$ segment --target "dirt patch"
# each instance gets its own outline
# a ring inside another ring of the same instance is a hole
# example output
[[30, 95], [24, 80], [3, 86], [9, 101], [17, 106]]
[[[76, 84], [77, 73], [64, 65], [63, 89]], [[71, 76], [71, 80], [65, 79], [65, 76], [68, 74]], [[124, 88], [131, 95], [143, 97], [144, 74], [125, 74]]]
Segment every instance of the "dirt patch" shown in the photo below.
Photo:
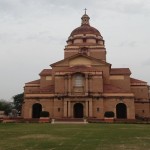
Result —
[[19, 139], [44, 139], [57, 140], [62, 140], [67, 138], [55, 136], [46, 134], [30, 134], [32, 135], [28, 135], [20, 136]]
[[142, 140], [150, 140], [150, 137], [134, 137], [139, 140], [141, 139]]

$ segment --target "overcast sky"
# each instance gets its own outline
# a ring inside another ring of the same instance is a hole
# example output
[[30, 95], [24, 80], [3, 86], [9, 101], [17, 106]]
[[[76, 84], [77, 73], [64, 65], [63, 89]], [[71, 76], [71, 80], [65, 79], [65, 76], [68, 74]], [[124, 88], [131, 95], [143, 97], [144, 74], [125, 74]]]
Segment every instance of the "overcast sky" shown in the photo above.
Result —
[[63, 58], [64, 54], [64, 48], [66, 44], [66, 41], [72, 30], [81, 25], [81, 17], [84, 13], [84, 8], [87, 8], [87, 13], [90, 17], [90, 24], [99, 30], [104, 39], [107, 52], [107, 62], [111, 63], [113, 67], [129, 67], [132, 73], [131, 77], [146, 81], [150, 84], [150, 0], [0, 0], [0, 99], [11, 100], [12, 96], [23, 92], [24, 83], [34, 80], [39, 79], [39, 74], [42, 69], [49, 68], [49, 65]]

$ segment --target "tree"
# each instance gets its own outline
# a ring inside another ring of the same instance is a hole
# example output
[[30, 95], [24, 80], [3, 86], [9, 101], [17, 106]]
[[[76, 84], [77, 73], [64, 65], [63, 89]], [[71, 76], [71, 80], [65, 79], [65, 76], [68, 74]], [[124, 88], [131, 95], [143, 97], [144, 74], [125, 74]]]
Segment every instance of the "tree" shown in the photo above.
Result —
[[24, 100], [24, 93], [20, 93], [22, 94], [18, 94], [14, 96], [13, 97], [14, 109], [15, 109], [19, 112], [17, 113], [21, 113], [23, 100]]
[[0, 110], [3, 111], [4, 111], [5, 115], [9, 115], [9, 114], [11, 111], [13, 107], [13, 103], [11, 102], [9, 102], [5, 100], [1, 99], [0, 102]]

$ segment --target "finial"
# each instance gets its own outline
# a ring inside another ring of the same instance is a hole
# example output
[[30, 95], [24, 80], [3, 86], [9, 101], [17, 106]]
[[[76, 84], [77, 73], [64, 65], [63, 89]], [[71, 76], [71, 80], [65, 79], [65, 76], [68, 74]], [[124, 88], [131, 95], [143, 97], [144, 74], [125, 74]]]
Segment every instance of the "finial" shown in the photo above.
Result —
[[90, 17], [86, 14], [87, 9], [86, 8], [84, 9], [85, 13], [82, 17], [81, 19], [82, 19], [81, 25], [89, 25], [89, 21]]
[[85, 7], [84, 11], [85, 9], [85, 15], [87, 10]]

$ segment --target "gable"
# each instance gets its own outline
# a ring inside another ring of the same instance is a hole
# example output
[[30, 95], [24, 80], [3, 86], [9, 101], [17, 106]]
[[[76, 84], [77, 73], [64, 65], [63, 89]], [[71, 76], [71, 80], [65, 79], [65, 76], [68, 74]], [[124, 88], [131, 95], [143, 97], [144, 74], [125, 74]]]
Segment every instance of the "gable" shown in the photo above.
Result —
[[69, 66], [71, 67], [72, 66], [80, 65], [91, 66], [92, 62], [91, 60], [85, 57], [81, 56], [78, 57], [73, 59], [72, 58], [69, 62]]
[[103, 65], [108, 66], [112, 65], [108, 63], [98, 59], [96, 59], [92, 57], [86, 55], [78, 54], [74, 56], [72, 56], [70, 57], [57, 62], [53, 64], [51, 64], [52, 67], [57, 66], [69, 66], [67, 67], [71, 66], [69, 67], [79, 65], [91, 66], [94, 65], [96, 66], [100, 65], [103, 66], [101, 65], [105, 66]]

